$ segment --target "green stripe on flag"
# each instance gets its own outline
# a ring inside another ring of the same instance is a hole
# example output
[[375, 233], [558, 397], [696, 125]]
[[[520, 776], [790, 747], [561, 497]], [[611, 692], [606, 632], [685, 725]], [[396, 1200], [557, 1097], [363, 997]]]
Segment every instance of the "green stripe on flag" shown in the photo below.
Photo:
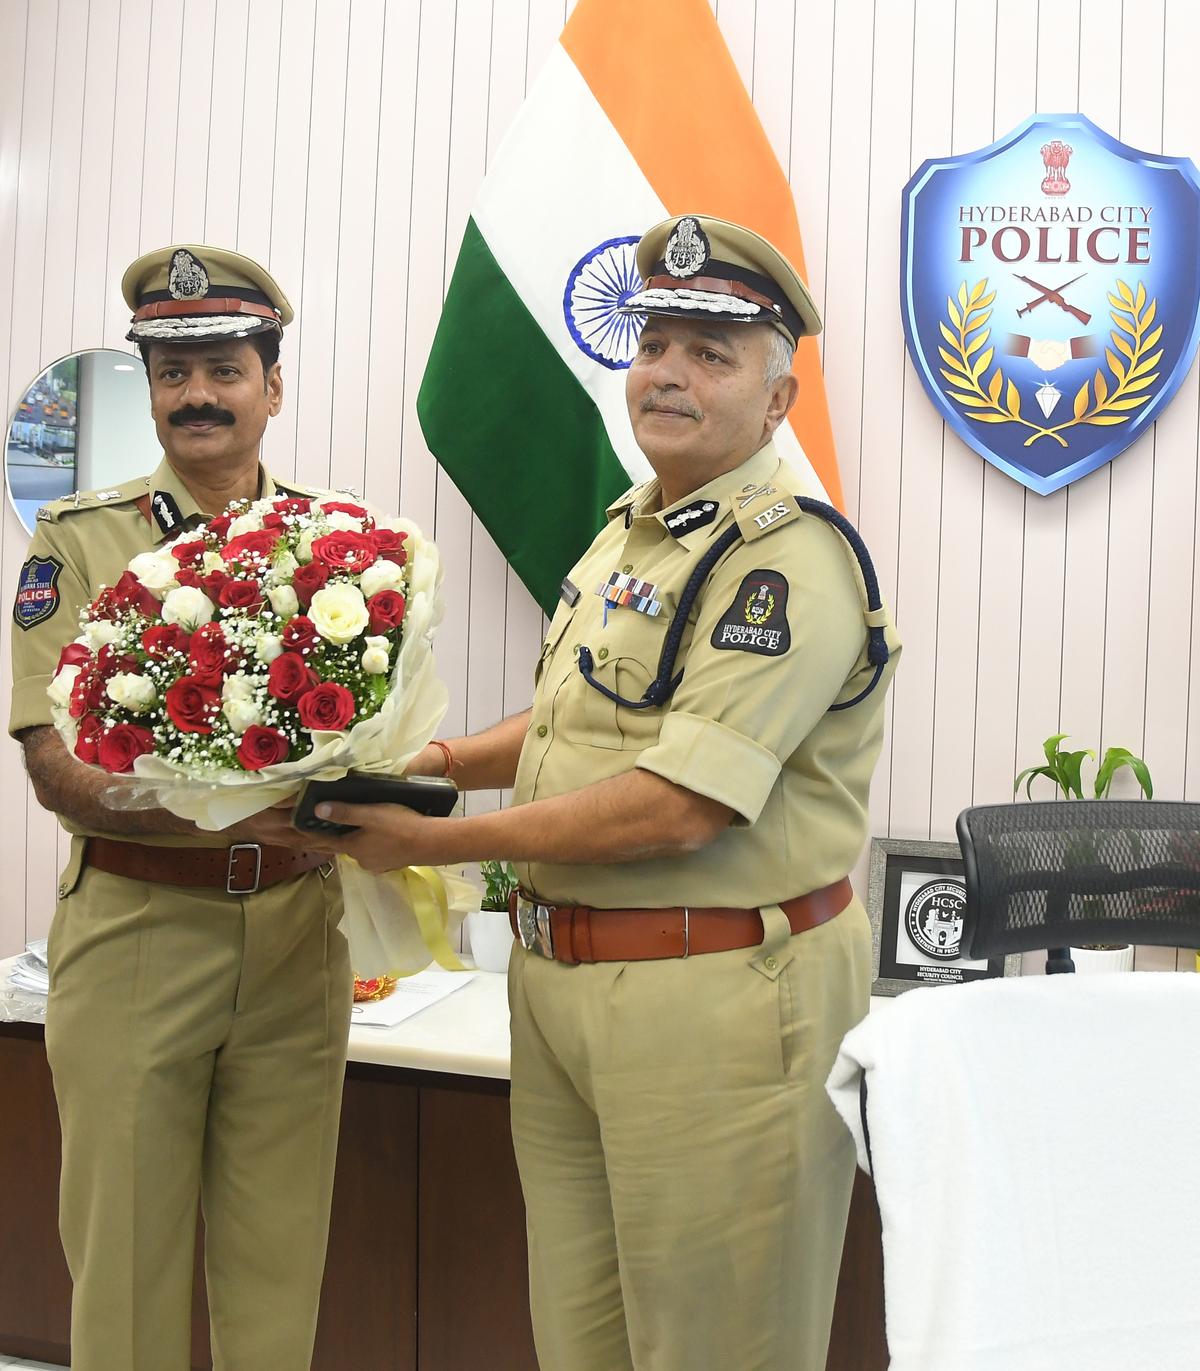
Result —
[[604, 523], [604, 510], [631, 484], [610, 443], [599, 411], [511, 286], [473, 220], [469, 220], [418, 397], [417, 411], [428, 446], [461, 491], [510, 564], [544, 610], [552, 614], [561, 581]]

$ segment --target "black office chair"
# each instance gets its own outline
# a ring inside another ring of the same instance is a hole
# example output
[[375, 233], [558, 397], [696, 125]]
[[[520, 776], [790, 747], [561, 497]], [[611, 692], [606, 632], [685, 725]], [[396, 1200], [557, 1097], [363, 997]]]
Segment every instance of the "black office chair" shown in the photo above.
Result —
[[1048, 949], [1047, 974], [1075, 971], [1068, 948], [1086, 943], [1148, 944], [1200, 948], [1200, 804], [1154, 801], [1089, 800], [984, 806], [964, 810], [956, 826], [964, 860], [966, 900], [962, 946], [967, 957], [985, 959], [1012, 953]]

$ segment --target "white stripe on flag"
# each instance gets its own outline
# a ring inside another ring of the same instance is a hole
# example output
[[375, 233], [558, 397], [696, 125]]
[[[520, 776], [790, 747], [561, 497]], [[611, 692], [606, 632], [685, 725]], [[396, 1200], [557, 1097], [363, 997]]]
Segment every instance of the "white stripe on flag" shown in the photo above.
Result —
[[491, 164], [474, 209], [474, 219], [501, 269], [565, 362], [598, 407], [617, 455], [633, 483], [650, 478], [652, 471], [635, 443], [625, 404], [623, 370], [612, 370], [593, 360], [573, 341], [563, 311], [564, 288], [574, 267], [591, 249], [612, 238], [639, 235], [668, 214], [565, 50], [557, 44]]

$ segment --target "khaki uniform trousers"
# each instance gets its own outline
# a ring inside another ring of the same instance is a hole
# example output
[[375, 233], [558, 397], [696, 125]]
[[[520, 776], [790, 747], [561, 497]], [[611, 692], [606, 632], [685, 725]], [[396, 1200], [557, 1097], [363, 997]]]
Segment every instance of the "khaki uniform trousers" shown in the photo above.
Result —
[[64, 1138], [59, 1230], [73, 1282], [72, 1371], [185, 1371], [190, 1365], [190, 1332], [197, 1203], [202, 1196], [206, 1233], [206, 1277], [216, 1371], [309, 1371], [325, 1254], [352, 989], [345, 941], [337, 927], [343, 909], [338, 882], [315, 871], [248, 896], [141, 883], [89, 868], [57, 909], [50, 935], [51, 984], [46, 1039]]
[[676, 960], [567, 966], [515, 949], [510, 969], [513, 1136], [528, 1214], [531, 1302], [536, 1348], [545, 1371], [824, 1371], [855, 1161], [853, 1144], [823, 1090], [841, 1039], [869, 1007], [870, 931], [857, 899], [834, 920], [794, 937], [777, 907], [763, 911], [767, 934], [761, 947]]

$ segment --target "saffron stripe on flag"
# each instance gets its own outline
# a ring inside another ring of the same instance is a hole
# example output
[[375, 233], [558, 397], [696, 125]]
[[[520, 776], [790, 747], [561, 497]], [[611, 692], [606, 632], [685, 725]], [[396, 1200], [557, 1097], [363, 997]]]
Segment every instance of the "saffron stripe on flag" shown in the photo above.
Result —
[[[543, 609], [552, 614], [563, 576], [604, 523], [604, 511], [630, 484], [613, 448], [598, 410], [512, 287], [472, 219], [466, 231], [417, 401], [417, 410], [428, 445], [435, 454], [455, 453], [455, 462], [443, 464], [474, 511]], [[537, 415], [537, 449], [531, 452], [529, 415]], [[497, 358], [519, 357], [519, 367], [495, 366]]]
[[[686, 36], [654, 55], [652, 99], [647, 98], [647, 81], [630, 79], [638, 54], [624, 42], [614, 42], [614, 34], [638, 35], [645, 29], [646, 0], [583, 1], [568, 20], [560, 41], [670, 215], [701, 213], [733, 220], [763, 235], [806, 276], [802, 241], [792, 194], [708, 4], [691, 0], [654, 0], [654, 25], [657, 32]], [[816, 340], [801, 339], [794, 369], [801, 393], [788, 421], [830, 500], [841, 507], [842, 492]]]

